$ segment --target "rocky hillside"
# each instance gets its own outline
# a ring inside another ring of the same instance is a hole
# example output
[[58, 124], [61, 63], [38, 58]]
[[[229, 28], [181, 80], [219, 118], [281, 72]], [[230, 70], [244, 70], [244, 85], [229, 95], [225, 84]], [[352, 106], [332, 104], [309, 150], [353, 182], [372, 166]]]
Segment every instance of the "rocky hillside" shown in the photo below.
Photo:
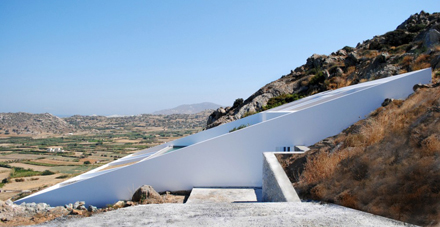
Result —
[[0, 113], [0, 133], [5, 135], [14, 134], [18, 135], [25, 134], [35, 135], [37, 134], [50, 133], [57, 134], [68, 133], [77, 131], [75, 127], [64, 120], [58, 117], [52, 115], [48, 113], [40, 114], [33, 114], [20, 112], [18, 113]]
[[395, 30], [360, 43], [355, 47], [345, 47], [327, 56], [315, 54], [308, 58], [305, 64], [293, 70], [279, 79], [266, 85], [245, 100], [237, 99], [232, 107], [219, 108], [210, 115], [207, 122], [207, 128], [211, 128], [269, 108], [299, 98], [327, 90], [334, 89], [371, 80], [382, 78], [429, 67], [433, 68], [433, 78], [437, 80], [440, 76], [440, 13], [429, 14], [423, 11], [410, 17]]
[[42, 114], [33, 114], [20, 112], [18, 113], [0, 113], [0, 135], [20, 135], [33, 136], [43, 134], [49, 134], [86, 133], [104, 133], [112, 131], [114, 129], [122, 129], [131, 131], [136, 128], [148, 129], [153, 128], [152, 130], [176, 130], [199, 129], [203, 128], [206, 123], [206, 119], [213, 110], [207, 110], [194, 114], [180, 114], [160, 115], [142, 114], [142, 115], [118, 117], [92, 116], [85, 116], [77, 115], [66, 118], [59, 118], [48, 113]]
[[166, 129], [188, 129], [203, 128], [207, 118], [211, 112], [211, 110], [207, 110], [194, 114], [178, 114], [160, 115], [144, 114], [132, 116], [116, 117], [94, 116], [87, 116], [75, 115], [64, 119], [69, 123], [82, 130], [101, 130], [119, 128], [147, 127], [158, 127]]
[[415, 86], [415, 93], [406, 100], [395, 100], [391, 102], [384, 102], [383, 106], [371, 113], [369, 117], [356, 123], [338, 135], [326, 139], [310, 147], [310, 151], [300, 155], [279, 155], [278, 157], [290, 179], [301, 198], [330, 202], [422, 226], [439, 224], [440, 217], [440, 83], [423, 86]]
[[192, 104], [187, 104], [178, 106], [174, 108], [162, 110], [154, 112], [153, 113], [153, 114], [157, 115], [161, 115], [180, 114], [194, 114], [199, 113], [206, 110], [214, 110], [220, 107], [220, 105], [214, 103], [206, 102], [202, 102], [204, 103]]

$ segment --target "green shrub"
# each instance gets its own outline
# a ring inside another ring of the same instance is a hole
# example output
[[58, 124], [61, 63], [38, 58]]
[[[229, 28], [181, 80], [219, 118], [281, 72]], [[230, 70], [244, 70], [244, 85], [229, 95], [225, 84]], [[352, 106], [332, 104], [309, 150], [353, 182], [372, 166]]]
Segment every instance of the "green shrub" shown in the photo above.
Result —
[[411, 32], [418, 32], [424, 29], [425, 27], [426, 29], [426, 25], [424, 24], [413, 24], [415, 25], [411, 25], [408, 27], [408, 31]]
[[284, 94], [276, 97], [270, 98], [266, 106], [263, 107], [263, 110], [266, 110], [274, 108], [290, 102], [298, 100], [304, 97], [298, 94]]
[[11, 166], [3, 162], [0, 162], [0, 167], [9, 168], [13, 168]]
[[245, 101], [241, 98], [239, 98], [235, 100], [233, 104], [233, 107], [231, 108], [236, 108], [243, 104], [244, 102]]
[[85, 166], [86, 165], [91, 164], [91, 162], [89, 161], [84, 161]]
[[15, 178], [28, 177], [33, 176], [40, 175], [43, 173], [39, 171], [35, 171], [31, 169], [26, 169], [19, 167], [13, 167], [11, 172], [10, 174], [10, 178]]
[[351, 52], [354, 51], [354, 48], [349, 46], [343, 46], [345, 47], [341, 48], [347, 52]]
[[403, 30], [399, 29], [398, 30], [392, 31], [389, 32], [384, 35], [385, 37], [385, 44], [387, 44], [393, 46], [398, 46], [409, 43], [414, 40], [415, 34], [409, 33]]
[[60, 166], [56, 164], [45, 163], [30, 161], [22, 161], [22, 163], [33, 165], [42, 166], [46, 166], [51, 167]]
[[55, 173], [49, 170], [44, 170], [46, 171], [43, 171], [41, 175], [45, 176], [46, 175], [51, 175], [55, 174]]
[[249, 124], [245, 125], [246, 124], [243, 124], [237, 127], [235, 127], [228, 132], [233, 132], [244, 128], [248, 126], [249, 126]]
[[248, 116], [255, 115], [253, 114], [259, 113], [254, 111], [250, 111], [246, 113], [241, 117], [244, 118]]
[[57, 176], [56, 179], [62, 179], [70, 177], [67, 175], [59, 175], [61, 176]]
[[323, 71], [320, 71], [314, 75], [309, 82], [309, 85], [315, 85], [325, 81], [325, 77]]

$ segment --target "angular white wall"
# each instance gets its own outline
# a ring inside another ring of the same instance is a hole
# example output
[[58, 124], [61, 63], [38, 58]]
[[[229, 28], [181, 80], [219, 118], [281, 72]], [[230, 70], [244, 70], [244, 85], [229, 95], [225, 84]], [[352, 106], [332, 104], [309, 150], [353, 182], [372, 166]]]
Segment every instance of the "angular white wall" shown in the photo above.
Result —
[[[17, 203], [24, 202], [45, 202], [54, 206], [77, 201], [81, 201], [101, 207], [119, 200], [129, 200], [137, 188], [145, 184], [151, 185], [158, 191], [190, 190], [194, 187], [262, 187], [262, 153], [266, 151], [274, 151], [278, 146], [311, 145], [327, 137], [337, 134], [369, 113], [380, 106], [385, 98], [403, 99], [412, 93], [413, 85], [419, 83], [429, 83], [431, 79], [431, 70], [427, 69], [365, 83], [315, 95], [283, 106], [223, 125], [153, 148], [141, 151], [135, 155], [129, 156], [121, 160], [134, 159], [137, 155], [159, 150], [169, 145], [186, 145], [187, 147], [149, 159], [148, 158], [131, 165], [103, 172], [92, 171], [69, 181], [79, 180], [69, 184], [59, 184], [40, 192], [17, 201]], [[249, 122], [250, 126], [234, 132], [228, 133], [233, 128]]]

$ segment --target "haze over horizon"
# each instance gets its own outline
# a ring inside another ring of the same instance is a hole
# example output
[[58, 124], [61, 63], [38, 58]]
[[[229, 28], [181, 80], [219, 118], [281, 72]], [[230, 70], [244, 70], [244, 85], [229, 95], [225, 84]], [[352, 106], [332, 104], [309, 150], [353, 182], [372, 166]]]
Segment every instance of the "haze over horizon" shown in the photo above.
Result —
[[174, 0], [153, 2], [145, 1], [7, 1], [0, 1], [0, 97], [0, 112], [51, 113], [55, 115], [134, 115], [172, 108], [184, 104], [211, 102], [230, 106], [236, 98], [246, 99], [261, 87], [305, 63], [306, 59], [315, 53], [327, 55], [345, 46], [354, 46], [358, 43], [393, 30], [410, 16], [423, 10], [430, 13], [440, 12], [438, 1], [381, 1], [375, 0], [367, 2], [343, 1], [327, 1], [297, 2], [285, 0], [277, 1], [205, 1], [199, 0], [188, 2]]

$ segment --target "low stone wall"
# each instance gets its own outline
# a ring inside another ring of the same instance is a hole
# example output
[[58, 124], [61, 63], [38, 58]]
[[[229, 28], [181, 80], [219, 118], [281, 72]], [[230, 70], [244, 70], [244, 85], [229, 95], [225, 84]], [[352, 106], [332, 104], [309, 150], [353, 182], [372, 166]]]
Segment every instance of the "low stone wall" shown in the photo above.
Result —
[[262, 192], [262, 196], [263, 202], [301, 202], [301, 201], [291, 183], [280, 164], [275, 156], [275, 152], [263, 152], [263, 169]]

